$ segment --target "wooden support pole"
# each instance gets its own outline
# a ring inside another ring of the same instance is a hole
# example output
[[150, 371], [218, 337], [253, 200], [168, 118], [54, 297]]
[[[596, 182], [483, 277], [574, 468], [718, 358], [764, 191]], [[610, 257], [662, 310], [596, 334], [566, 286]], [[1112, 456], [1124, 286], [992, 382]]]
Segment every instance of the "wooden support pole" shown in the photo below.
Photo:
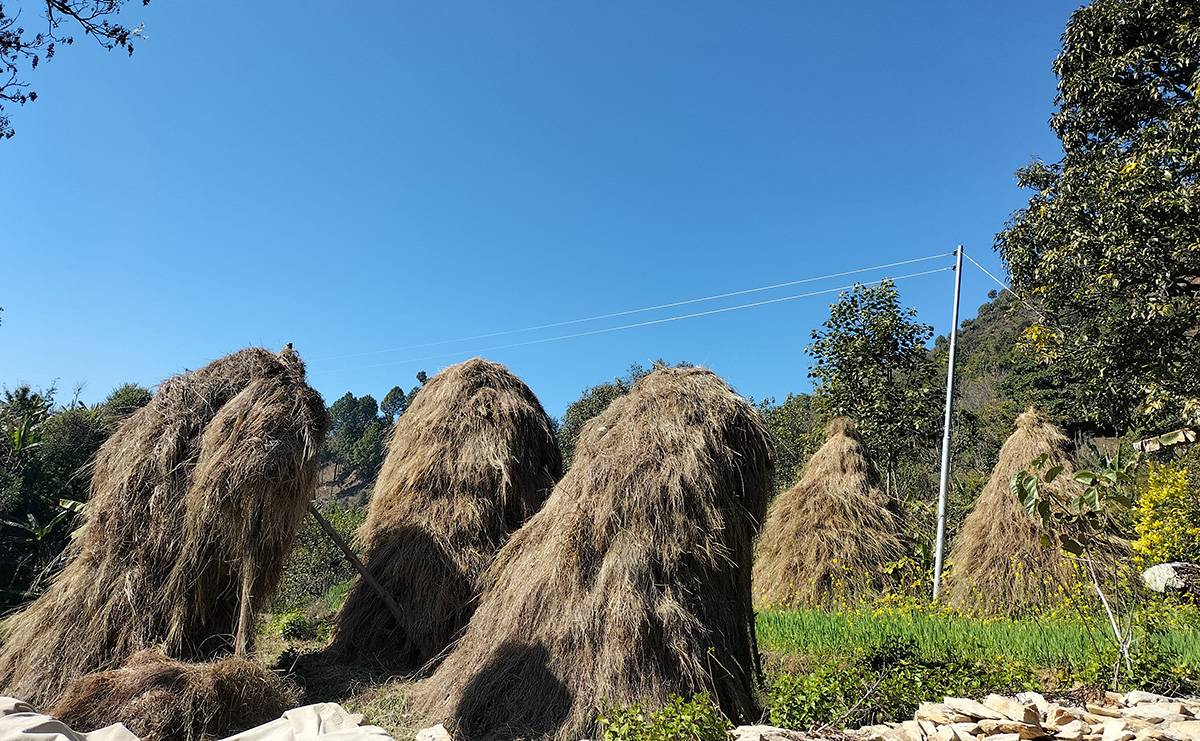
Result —
[[252, 595], [252, 587], [254, 576], [251, 555], [247, 552], [244, 557], [243, 563], [238, 625], [235, 646], [235, 655], [242, 658], [246, 657], [249, 651], [252, 615], [251, 605]]
[[381, 586], [368, 571], [365, 566], [345, 541], [325, 518], [321, 515], [311, 501], [308, 506], [309, 513], [313, 516], [320, 527], [333, 541], [341, 550], [351, 564], [358, 572], [362, 578], [376, 593], [395, 618], [398, 627], [403, 625], [401, 610], [390, 593]]

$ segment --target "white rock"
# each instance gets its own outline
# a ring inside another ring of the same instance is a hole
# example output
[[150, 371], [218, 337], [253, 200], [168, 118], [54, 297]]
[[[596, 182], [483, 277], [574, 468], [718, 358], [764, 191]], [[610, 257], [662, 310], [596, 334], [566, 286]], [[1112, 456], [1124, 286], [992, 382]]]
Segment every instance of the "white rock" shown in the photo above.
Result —
[[903, 722], [898, 730], [904, 734], [911, 741], [922, 741], [924, 734], [918, 722], [913, 720]]
[[948, 725], [937, 726], [935, 733], [932, 737], [933, 741], [957, 741], [957, 737], [953, 729]]
[[1189, 721], [1174, 722], [1169, 725], [1169, 730], [1192, 741], [1200, 741], [1200, 720], [1187, 720]]
[[1183, 720], [1192, 713], [1181, 702], [1163, 702], [1140, 703], [1132, 707], [1127, 708], [1122, 711], [1123, 716], [1152, 720]]
[[1045, 714], [1045, 719], [1042, 725], [1048, 728], [1059, 728], [1080, 719], [1080, 712], [1073, 709], [1063, 707], [1055, 703], [1050, 703]]
[[1059, 727], [1056, 737], [1065, 741], [1080, 741], [1084, 735], [1090, 732], [1091, 728], [1085, 724], [1080, 720], [1076, 719]]
[[1172, 700], [1165, 696], [1153, 693], [1135, 690], [1125, 694], [1125, 704], [1130, 707], [1146, 703], [1153, 703], [1168, 702]]
[[1016, 694], [1016, 699], [1023, 703], [1033, 705], [1042, 715], [1046, 714], [1049, 708], [1049, 703], [1042, 694], [1030, 691]]
[[1002, 714], [1009, 719], [1032, 725], [1040, 725], [1040, 715], [1033, 705], [1024, 703], [1018, 700], [1000, 695], [993, 694], [984, 699], [984, 705]]
[[416, 735], [416, 741], [453, 741], [451, 736], [442, 723], [438, 725], [420, 730]]
[[985, 705], [973, 700], [962, 698], [945, 697], [943, 703], [954, 710], [965, 714], [977, 719], [992, 719], [997, 720], [1007, 717]]
[[938, 724], [945, 725], [973, 720], [971, 715], [957, 710], [943, 703], [921, 702], [913, 718], [918, 721], [928, 721]]
[[888, 724], [880, 724], [862, 727], [853, 733], [871, 741], [884, 741], [893, 737], [893, 728], [895, 727]]
[[766, 725], [737, 726], [731, 733], [736, 741], [804, 741], [807, 737], [800, 732]]
[[1113, 719], [1103, 724], [1103, 728], [1102, 741], [1133, 741], [1136, 735], [1133, 731], [1129, 729], [1128, 725], [1124, 720], [1118, 719]]
[[998, 720], [988, 719], [983, 719], [978, 722], [981, 733], [987, 736], [992, 736], [1008, 734], [1015, 734], [1024, 739], [1034, 739], [1048, 735], [1040, 725], [1028, 723], [1007, 719]]

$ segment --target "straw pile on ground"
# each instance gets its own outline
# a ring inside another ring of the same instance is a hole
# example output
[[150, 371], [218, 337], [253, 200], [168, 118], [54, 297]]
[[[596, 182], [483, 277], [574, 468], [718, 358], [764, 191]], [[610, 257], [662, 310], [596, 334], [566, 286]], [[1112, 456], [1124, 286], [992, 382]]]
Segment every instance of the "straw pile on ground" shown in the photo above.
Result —
[[602, 701], [665, 706], [671, 693], [688, 696], [707, 690], [734, 721], [759, 718], [753, 692], [759, 673], [750, 590], [751, 545], [763, 518], [773, 465], [766, 430], [756, 411], [709, 370], [657, 369], [582, 428], [573, 465], [541, 510], [502, 548], [488, 575], [488, 585], [466, 634], [434, 675], [418, 690], [417, 710], [451, 726], [459, 739], [508, 739], [516, 737], [570, 740], [597, 737], [596, 717]]
[[197, 741], [201, 739], [222, 737], [275, 720], [300, 700], [299, 690], [252, 660], [229, 656], [211, 664], [192, 664], [173, 661], [157, 649], [147, 649], [136, 654], [120, 669], [84, 676], [73, 681], [67, 688], [62, 699], [47, 712], [77, 730], [86, 732], [106, 726], [119, 719], [143, 741]]
[[1083, 489], [1073, 478], [1074, 468], [1070, 442], [1044, 414], [1031, 409], [1018, 416], [1015, 431], [1002, 446], [999, 460], [954, 543], [949, 559], [952, 564], [948, 594], [950, 604], [961, 609], [988, 614], [1015, 614], [1029, 607], [1046, 603], [1062, 586], [1076, 581], [1072, 566], [1056, 546], [1042, 546], [1043, 525], [1025, 510], [1010, 489], [1014, 474], [1022, 470], [1032, 470], [1032, 461], [1043, 454], [1048, 456], [1042, 471], [1061, 465], [1063, 470], [1050, 485], [1042, 483], [1042, 493], [1076, 489], [1076, 495]]
[[799, 481], [775, 500], [759, 541], [753, 575], [755, 604], [760, 607], [831, 606], [843, 600], [874, 593], [886, 586], [887, 578], [884, 568], [909, 553], [909, 545], [902, 533], [896, 505], [880, 488], [878, 474], [852, 421], [840, 416], [827, 425], [827, 441], [809, 460]]
[[400, 626], [374, 590], [359, 580], [339, 613], [333, 653], [351, 658], [380, 658], [408, 672], [437, 657], [466, 628], [481, 589], [481, 577], [498, 550], [541, 506], [561, 474], [562, 462], [551, 422], [533, 392], [502, 365], [477, 358], [443, 370], [427, 382], [395, 425], [386, 460], [374, 489], [369, 515], [361, 530], [366, 568], [383, 588], [393, 595], [403, 617]]
[[80, 676], [117, 667], [143, 648], [162, 646], [170, 658], [205, 661], [230, 652], [239, 636], [243, 650], [251, 639], [251, 614], [273, 597], [285, 554], [315, 490], [317, 452], [328, 423], [322, 398], [304, 382], [304, 366], [290, 346], [278, 355], [256, 348], [244, 350], [162, 383], [150, 404], [131, 415], [99, 451], [94, 465], [85, 528], [70, 547], [70, 560], [42, 597], [3, 623], [0, 653], [0, 694], [14, 695], [42, 708], [54, 704], [70, 681]]

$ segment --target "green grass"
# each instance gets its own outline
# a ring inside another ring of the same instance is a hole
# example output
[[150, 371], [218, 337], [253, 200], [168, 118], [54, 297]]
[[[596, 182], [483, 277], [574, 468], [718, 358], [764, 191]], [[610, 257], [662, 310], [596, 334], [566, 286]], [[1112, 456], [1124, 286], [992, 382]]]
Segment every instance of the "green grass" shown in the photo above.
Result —
[[[921, 701], [940, 701], [944, 695], [980, 698], [992, 692], [1008, 694], [1030, 689], [1059, 693], [1078, 683], [1094, 687], [1110, 686], [1118, 656], [1106, 622], [1053, 615], [1015, 619], [982, 619], [917, 605], [903, 608], [885, 607], [839, 610], [774, 610], [757, 613], [758, 643], [768, 657], [767, 706], [773, 724], [797, 729], [828, 722], [851, 727], [910, 718]], [[1194, 693], [1200, 686], [1200, 611], [1196, 607], [1153, 602], [1143, 605], [1135, 622], [1131, 670], [1121, 669], [1119, 690], [1141, 689], [1173, 695]]]
[[[931, 610], [892, 610], [886, 609], [830, 612], [815, 610], [763, 611], [756, 616], [758, 639], [762, 647], [780, 654], [819, 657], [847, 656], [877, 644], [884, 638], [895, 638], [914, 646], [917, 657], [927, 660], [940, 660], [948, 656], [999, 657], [1037, 667], [1078, 667], [1091, 662], [1097, 647], [1102, 651], [1112, 648], [1107, 622], [1048, 617], [1013, 620], [987, 620]], [[1182, 607], [1155, 613], [1145, 620], [1147, 629], [1138, 630], [1140, 640], [1186, 664], [1200, 668], [1200, 619], [1195, 608]]]

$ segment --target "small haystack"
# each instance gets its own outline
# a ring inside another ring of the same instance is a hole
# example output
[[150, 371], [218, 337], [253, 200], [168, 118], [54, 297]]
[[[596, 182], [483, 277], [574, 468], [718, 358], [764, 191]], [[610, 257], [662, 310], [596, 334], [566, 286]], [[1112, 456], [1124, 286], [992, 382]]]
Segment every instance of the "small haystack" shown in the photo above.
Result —
[[598, 737], [596, 718], [603, 701], [664, 706], [673, 692], [685, 697], [708, 691], [733, 721], [759, 719], [754, 693], [759, 671], [750, 589], [752, 545], [762, 519], [771, 482], [772, 462], [767, 432], [757, 412], [710, 371], [697, 368], [663, 368], [651, 373], [582, 428], [572, 467], [539, 512], [501, 550], [488, 574], [488, 585], [466, 634], [434, 675], [419, 688], [417, 707], [434, 721], [447, 722], [465, 739], [509, 739], [517, 737], [569, 740]]
[[131, 415], [99, 451], [94, 465], [85, 529], [70, 547], [70, 561], [43, 596], [3, 623], [0, 653], [0, 694], [16, 696], [42, 707], [53, 705], [73, 678], [117, 667], [142, 649], [161, 646], [172, 659], [206, 661], [233, 650], [237, 635], [249, 642], [252, 612], [273, 598], [286, 551], [315, 491], [317, 452], [329, 422], [321, 397], [305, 383], [304, 364], [290, 346], [278, 355], [258, 348], [244, 350], [162, 383], [150, 404]]
[[275, 720], [299, 702], [300, 690], [252, 660], [230, 656], [210, 664], [193, 664], [174, 661], [157, 649], [150, 648], [134, 654], [121, 669], [86, 675], [71, 681], [58, 703], [47, 712], [76, 730], [86, 732], [119, 722], [144, 741], [196, 741], [227, 736]]
[[799, 481], [775, 500], [759, 540], [753, 574], [755, 603], [758, 607], [831, 606], [839, 601], [879, 591], [887, 581], [883, 568], [910, 552], [896, 512], [899, 506], [881, 491], [878, 474], [851, 419], [839, 417], [827, 424], [827, 441], [809, 460]]
[[478, 358], [445, 369], [428, 381], [396, 424], [373, 495], [369, 515], [360, 532], [365, 547], [364, 564], [382, 587], [393, 595], [404, 617], [400, 626], [374, 590], [359, 580], [340, 611], [333, 651], [349, 658], [382, 658], [407, 671], [416, 670], [442, 652], [466, 628], [481, 589], [480, 578], [497, 551], [520, 526], [539, 509], [562, 472], [562, 462], [550, 419], [531, 390], [503, 366]]
[[1034, 605], [1045, 604], [1061, 586], [1076, 581], [1071, 565], [1056, 546], [1042, 546], [1043, 527], [1021, 504], [1011, 491], [1012, 477], [1021, 470], [1033, 470], [1031, 461], [1044, 454], [1049, 456], [1042, 470], [1061, 465], [1064, 469], [1050, 485], [1042, 484], [1043, 491], [1062, 491], [1064, 487], [1083, 488], [1073, 478], [1074, 468], [1070, 442], [1044, 414], [1031, 409], [1017, 417], [1015, 431], [1001, 447], [999, 460], [954, 543], [949, 559], [952, 565], [948, 594], [950, 604], [960, 609], [988, 614], [1014, 614]]

